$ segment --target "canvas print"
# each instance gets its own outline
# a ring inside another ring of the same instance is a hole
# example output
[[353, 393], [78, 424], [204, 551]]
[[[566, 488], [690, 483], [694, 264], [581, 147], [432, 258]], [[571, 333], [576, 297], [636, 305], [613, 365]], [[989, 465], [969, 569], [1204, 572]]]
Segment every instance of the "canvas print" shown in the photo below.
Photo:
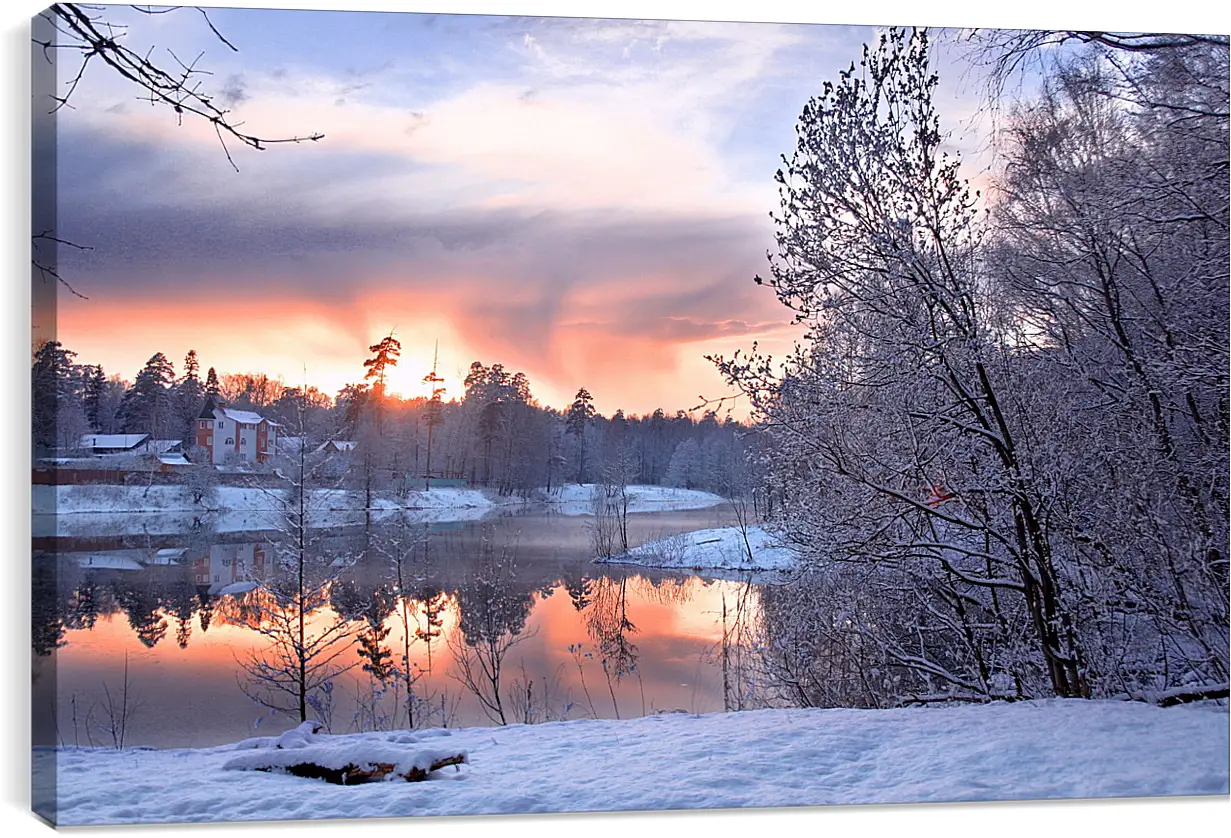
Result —
[[544, 813], [1228, 794], [1228, 35], [159, 7], [61, 3], [32, 19], [32, 809], [54, 825]]

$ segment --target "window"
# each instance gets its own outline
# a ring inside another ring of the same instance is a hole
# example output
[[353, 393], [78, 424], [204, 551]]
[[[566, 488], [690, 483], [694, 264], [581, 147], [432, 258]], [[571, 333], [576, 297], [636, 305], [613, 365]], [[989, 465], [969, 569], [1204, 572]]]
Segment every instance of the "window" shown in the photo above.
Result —
[[225, 443], [227, 445], [233, 445], [234, 443], [234, 438], [227, 437]]
[[241, 461], [247, 461], [248, 457], [247, 453], [241, 453], [240, 456]]
[[213, 438], [212, 434], [206, 436], [205, 444], [212, 447], [213, 443]]
[[240, 438], [240, 444], [245, 447], [248, 443], [248, 439], [246, 438]]

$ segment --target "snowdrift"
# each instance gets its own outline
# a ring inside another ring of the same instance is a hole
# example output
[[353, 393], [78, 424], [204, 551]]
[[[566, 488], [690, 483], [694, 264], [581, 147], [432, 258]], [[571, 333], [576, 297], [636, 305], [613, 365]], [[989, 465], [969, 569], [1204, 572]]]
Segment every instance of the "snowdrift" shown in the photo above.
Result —
[[356, 734], [321, 738], [342, 760], [383, 756], [392, 747], [416, 766], [429, 752], [468, 753], [469, 763], [435, 773], [428, 783], [382, 782], [346, 787], [280, 773], [235, 774], [236, 761], [299, 752], [253, 741], [201, 750], [37, 750], [36, 769], [57, 772], [61, 825], [155, 822], [634, 810], [1224, 794], [1228, 792], [1228, 710], [1213, 704], [1165, 708], [1130, 702], [1051, 700], [1035, 702], [879, 710], [769, 710], [700, 716], [672, 714], [623, 721], [589, 720], [492, 728]]

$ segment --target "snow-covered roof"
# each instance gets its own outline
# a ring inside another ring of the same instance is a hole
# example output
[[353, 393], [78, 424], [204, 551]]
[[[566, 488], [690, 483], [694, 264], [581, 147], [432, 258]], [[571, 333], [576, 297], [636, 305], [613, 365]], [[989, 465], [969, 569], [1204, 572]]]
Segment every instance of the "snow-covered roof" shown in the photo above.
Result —
[[93, 449], [129, 449], [134, 448], [148, 438], [149, 434], [90, 434], [81, 436], [81, 447]]
[[182, 444], [180, 440], [168, 439], [155, 439], [148, 442], [148, 447], [156, 453], [163, 454], [171, 451]]
[[182, 559], [186, 556], [187, 548], [164, 548], [158, 550], [148, 563], [154, 565], [171, 565], [178, 564], [180, 559]]
[[358, 445], [358, 441], [348, 440], [330, 440], [318, 447], [315, 452], [320, 452], [326, 450], [331, 444], [337, 451], [350, 451], [355, 449]]
[[157, 456], [160, 463], [168, 465], [178, 465], [187, 466], [191, 464], [182, 453], [173, 453], [169, 454], [161, 454]]
[[254, 412], [229, 408], [221, 408], [222, 413], [228, 418], [243, 424], [260, 424], [265, 418]]

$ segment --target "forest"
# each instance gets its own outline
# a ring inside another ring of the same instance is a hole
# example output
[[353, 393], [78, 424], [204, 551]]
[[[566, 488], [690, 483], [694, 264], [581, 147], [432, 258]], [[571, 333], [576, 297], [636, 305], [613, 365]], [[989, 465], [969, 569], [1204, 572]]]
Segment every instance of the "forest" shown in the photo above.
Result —
[[808, 333], [784, 368], [752, 352], [717, 360], [722, 371], [756, 408], [775, 526], [807, 557], [795, 584], [766, 590], [771, 659], [786, 700], [803, 705], [878, 707], [914, 702], [1014, 700], [1039, 697], [1134, 698], [1169, 703], [1228, 695], [1228, 39], [1223, 36], [1122, 35], [1070, 32], [978, 32], [962, 34], [975, 63], [989, 70], [994, 95], [1014, 89], [1025, 71], [1039, 79], [1039, 95], [1001, 101], [994, 139], [999, 161], [986, 196], [967, 183], [938, 112], [933, 47], [927, 31], [890, 30], [806, 105], [798, 126], [798, 145], [778, 173], [777, 247], [764, 280]]
[[386, 391], [385, 375], [398, 361], [401, 342], [390, 334], [371, 347], [364, 378], [331, 397], [312, 386], [292, 387], [261, 373], [219, 373], [211, 366], [202, 377], [196, 351], [188, 351], [179, 373], [163, 352], [154, 354], [131, 383], [97, 365], [78, 363], [76, 353], [53, 341], [35, 350], [32, 368], [32, 436], [36, 456], [72, 455], [86, 434], [148, 434], [154, 439], [178, 439], [192, 462], [207, 461], [193, 453], [196, 421], [208, 399], [257, 413], [280, 425], [284, 456], [301, 444], [312, 452], [328, 441], [355, 442], [352, 470], [369, 489], [388, 490], [401, 480], [431, 475], [521, 496], [567, 482], [590, 483], [615, 474], [626, 484], [664, 485], [726, 493], [741, 490], [745, 472], [743, 446], [749, 428], [707, 409], [699, 420], [693, 412], [656, 410], [648, 416], [597, 413], [590, 392], [581, 387], [569, 408], [559, 411], [537, 403], [526, 375], [498, 364], [471, 363], [460, 399], [445, 399], [440, 377], [427, 376], [433, 396], [407, 399]]

